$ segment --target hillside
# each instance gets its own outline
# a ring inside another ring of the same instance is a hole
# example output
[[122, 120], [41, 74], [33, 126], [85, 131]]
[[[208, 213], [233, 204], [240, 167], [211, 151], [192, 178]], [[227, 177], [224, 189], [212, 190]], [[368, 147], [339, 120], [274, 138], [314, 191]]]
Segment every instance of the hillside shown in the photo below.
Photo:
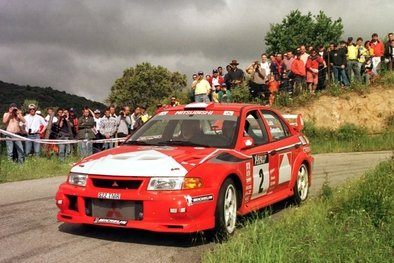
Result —
[[84, 106], [88, 106], [93, 109], [97, 108], [102, 110], [106, 107], [103, 103], [92, 101], [80, 96], [69, 94], [63, 91], [59, 91], [51, 88], [51, 87], [42, 88], [42, 87], [21, 86], [14, 84], [6, 83], [0, 80], [0, 109], [2, 113], [8, 110], [9, 104], [15, 102], [19, 107], [24, 104], [25, 99], [30, 100], [34, 100], [38, 101], [38, 105], [39, 109], [45, 112], [45, 109], [50, 106], [55, 107], [59, 107], [68, 108], [72, 107], [77, 111], [75, 112], [80, 112]]
[[337, 97], [324, 95], [320, 95], [317, 99], [312, 101], [305, 106], [284, 110], [288, 112], [301, 113], [305, 120], [313, 122], [315, 126], [335, 129], [346, 123], [352, 123], [358, 126], [366, 127], [370, 133], [382, 132], [386, 129], [388, 120], [394, 116], [394, 87], [389, 88], [385, 87], [378, 86], [371, 87], [366, 91], [361, 93], [353, 92], [345, 93]]

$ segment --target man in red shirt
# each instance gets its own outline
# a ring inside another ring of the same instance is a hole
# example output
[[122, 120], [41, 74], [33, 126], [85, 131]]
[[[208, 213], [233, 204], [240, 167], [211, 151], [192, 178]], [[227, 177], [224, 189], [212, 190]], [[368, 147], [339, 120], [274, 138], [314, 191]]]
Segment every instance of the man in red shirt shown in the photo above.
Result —
[[293, 76], [294, 84], [294, 88], [293, 86], [294, 91], [294, 95], [299, 95], [302, 91], [305, 84], [306, 70], [304, 62], [301, 59], [301, 53], [298, 52], [296, 56], [296, 57], [292, 63], [291, 68], [291, 72]]
[[370, 47], [372, 48], [374, 52], [374, 56], [372, 58], [372, 63], [373, 67], [372, 71], [377, 75], [378, 73], [378, 69], [380, 69], [381, 58], [384, 54], [384, 46], [382, 42], [378, 39], [378, 35], [377, 33], [373, 33], [372, 35], [372, 39], [370, 43]]
[[315, 95], [315, 93], [317, 86], [318, 81], [319, 65], [323, 64], [325, 68], [325, 63], [323, 59], [317, 52], [314, 48], [311, 52], [311, 54], [308, 58], [306, 65], [306, 79], [310, 93], [311, 95]]

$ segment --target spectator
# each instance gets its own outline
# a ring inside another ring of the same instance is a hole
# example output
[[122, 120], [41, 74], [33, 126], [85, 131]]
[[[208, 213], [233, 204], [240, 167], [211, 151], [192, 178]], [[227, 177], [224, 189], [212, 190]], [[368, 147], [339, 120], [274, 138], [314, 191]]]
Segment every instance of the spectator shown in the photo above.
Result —
[[[25, 119], [22, 114], [22, 110], [18, 109], [16, 103], [11, 103], [9, 107], [8, 112], [4, 113], [3, 118], [3, 122], [6, 126], [6, 131], [18, 135], [22, 135], [20, 123], [25, 123]], [[7, 156], [9, 160], [14, 160], [14, 150], [15, 148], [18, 163], [23, 163], [25, 156], [23, 148], [22, 141], [6, 140]], [[6, 138], [8, 139], [12, 139], [12, 137], [7, 135]]]
[[226, 83], [222, 83], [221, 90], [219, 92], [219, 102], [222, 103], [227, 103], [231, 102], [231, 90], [228, 89]]
[[370, 44], [371, 49], [373, 49], [372, 63], [373, 69], [373, 73], [378, 76], [378, 72], [380, 69], [381, 57], [384, 56], [384, 46], [382, 42], [378, 39], [378, 34], [373, 32], [372, 37]]
[[47, 111], [47, 116], [46, 114], [45, 120], [48, 124], [49, 121], [51, 116], [53, 116], [52, 122], [57, 122], [57, 116], [56, 118], [55, 113], [53, 107], [48, 107], [46, 111]]
[[132, 131], [136, 130], [135, 127], [136, 129], [136, 124], [141, 114], [141, 110], [140, 106], [136, 106], [136, 108], [135, 108], [133, 113], [131, 115], [131, 129]]
[[390, 46], [387, 47], [385, 54], [385, 62], [386, 60], [388, 70], [392, 71], [394, 66], [394, 37], [390, 42]]
[[126, 106], [122, 108], [123, 109], [119, 112], [119, 116], [116, 119], [117, 130], [116, 131], [116, 137], [119, 138], [123, 138], [129, 135], [131, 124], [130, 108], [127, 106]]
[[327, 69], [327, 74], [329, 83], [331, 83], [333, 78], [333, 72], [331, 60], [331, 54], [335, 48], [334, 47], [335, 44], [334, 43], [330, 43], [327, 50], [323, 55], [323, 59], [326, 61]]
[[279, 83], [275, 78], [274, 74], [271, 73], [270, 77], [269, 75], [268, 88], [270, 93], [269, 98], [269, 106], [272, 106], [275, 101], [276, 95], [278, 93], [279, 89]]
[[221, 90], [221, 86], [218, 82], [214, 87], [215, 89], [212, 93], [212, 101], [216, 103], [220, 102], [219, 101], [219, 94]]
[[318, 55], [317, 51], [313, 49], [312, 51], [311, 49], [311, 54], [308, 58], [306, 66], [306, 79], [308, 87], [309, 90], [311, 95], [315, 95], [316, 90], [318, 82], [319, 64], [321, 64], [325, 65], [325, 60], [324, 62], [323, 58]]
[[287, 53], [286, 51], [283, 61], [284, 65], [285, 63], [286, 69], [288, 70], [288, 74], [290, 71], [292, 62], [294, 61], [294, 57], [292, 51], [288, 51]]
[[[100, 131], [104, 138], [107, 139], [111, 139], [113, 138], [116, 131], [116, 118], [111, 116], [111, 112], [109, 107], [105, 111], [104, 115], [101, 120], [100, 123]], [[103, 146], [104, 149], [109, 149], [113, 147], [113, 142], [105, 142]]]
[[114, 105], [110, 105], [109, 110], [110, 108], [110, 116], [116, 118], [117, 117], [116, 112], [116, 107]]
[[362, 72], [361, 70], [361, 66], [365, 61], [368, 56], [369, 56], [369, 52], [368, 51], [363, 44], [363, 39], [360, 37], [358, 37], [356, 42], [357, 52], [357, 59], [359, 64], [360, 72]]
[[247, 67], [245, 71], [250, 75], [249, 88], [250, 93], [253, 98], [258, 98], [263, 94], [264, 86], [266, 82], [266, 74], [265, 70], [260, 67], [260, 63], [257, 61], [254, 62]]
[[283, 76], [286, 71], [286, 67], [282, 60], [282, 54], [279, 53], [278, 52], [271, 62], [270, 70], [271, 74], [273, 74], [275, 78], [275, 80], [281, 83]]
[[228, 73], [229, 80], [231, 84], [231, 89], [234, 87], [239, 86], [244, 80], [244, 74], [243, 70], [242, 70], [237, 67], [239, 64], [236, 59], [235, 61], [235, 59], [231, 61], [230, 66], [230, 70]]
[[93, 154], [93, 145], [91, 141], [91, 140], [95, 139], [95, 132], [94, 134], [95, 123], [93, 117], [89, 108], [88, 107], [84, 107], [82, 112], [82, 116], [79, 119], [79, 129], [77, 135], [77, 139], [81, 141], [78, 142], [79, 145], [80, 155], [83, 159], [85, 157]]
[[31, 153], [32, 147], [34, 151], [34, 155], [38, 157], [40, 154], [40, 143], [37, 141], [29, 141], [32, 140], [39, 140], [40, 138], [40, 127], [42, 124], [45, 128], [46, 127], [46, 123], [43, 117], [40, 116], [36, 114], [37, 107], [33, 104], [28, 105], [29, 113], [25, 116], [27, 137], [27, 138], [31, 140], [25, 142], [25, 154], [28, 155]]
[[[72, 124], [72, 138], [76, 138], [76, 134], [77, 136], [79, 126], [78, 121], [78, 117], [76, 116], [74, 108], [70, 108], [68, 111], [68, 119]], [[67, 114], [67, 111], [66, 112]]]
[[335, 48], [331, 53], [330, 61], [333, 68], [334, 77], [336, 82], [342, 84], [340, 85], [349, 86], [349, 82], [345, 71], [346, 67], [346, 50], [339, 45], [335, 44], [334, 47]]
[[260, 67], [265, 70], [266, 76], [270, 75], [271, 74], [270, 67], [270, 62], [268, 60], [267, 54], [265, 53], [264, 52], [261, 56], [261, 60]]
[[349, 36], [347, 46], [347, 75], [349, 82], [352, 82], [352, 74], [354, 74], [354, 78], [357, 82], [361, 82], [360, 69], [358, 59], [358, 49], [357, 45], [353, 42], [353, 38]]
[[374, 51], [371, 47], [370, 45], [371, 41], [367, 40], [366, 42], [365, 40], [364, 46], [368, 52], [368, 57], [372, 57], [371, 58], [374, 56]]
[[319, 49], [317, 55], [321, 57], [323, 59], [324, 63], [319, 63], [318, 71], [319, 69], [318, 76], [318, 83], [316, 89], [317, 90], [321, 90], [325, 89], [326, 85], [327, 67], [327, 63], [325, 59], [327, 56], [327, 51], [326, 51], [324, 46], [320, 44]]
[[[93, 131], [95, 134], [95, 139], [98, 140], [102, 139], [102, 136], [100, 131], [101, 113], [99, 109], [95, 109], [97, 110], [94, 110], [94, 117], [93, 117], [95, 124], [95, 128]], [[96, 152], [100, 150], [98, 149], [101, 149], [103, 144], [101, 143], [94, 143], [93, 146], [93, 152]]]
[[[64, 109], [60, 108], [57, 111], [57, 122], [52, 123], [52, 129], [54, 133], [56, 138], [60, 140], [68, 140], [73, 137], [72, 130], [73, 124], [69, 119], [69, 117], [67, 113], [67, 110], [62, 110]], [[71, 153], [70, 148], [71, 147], [69, 143], [61, 143], [59, 144], [58, 145], [58, 155], [59, 159], [63, 161]]]
[[173, 107], [179, 106], [180, 104], [177, 100], [176, 96], [171, 96], [170, 101], [170, 106]]
[[217, 70], [218, 72], [218, 76], [222, 78], [223, 80], [224, 76], [223, 70], [222, 66], [218, 66]]
[[307, 60], [309, 56], [310, 55], [306, 52], [306, 48], [305, 45], [301, 45], [299, 50], [300, 52], [300, 58], [304, 63], [305, 66], [307, 61]]
[[297, 96], [298, 95], [303, 91], [303, 87], [305, 86], [306, 68], [304, 63], [301, 59], [301, 54], [302, 53], [298, 52], [295, 59], [292, 64], [291, 71], [291, 73], [293, 77], [294, 85], [293, 90], [293, 94]]
[[392, 41], [394, 40], [394, 34], [392, 33], [388, 33], [388, 39], [386, 43], [384, 45], [384, 55], [385, 59], [386, 67], [388, 70], [392, 70], [393, 68], [393, 64], [392, 55], [390, 57], [390, 54], [392, 54]]
[[363, 82], [368, 85], [369, 85], [371, 81], [375, 78], [375, 75], [372, 70], [373, 68], [372, 64], [371, 59], [370, 57], [367, 57], [361, 67], [362, 76], [363, 78]]
[[219, 74], [218, 70], [214, 69], [213, 68], [212, 75], [213, 73], [211, 81], [212, 90], [216, 90], [213, 88], [218, 85], [220, 86], [224, 81], [223, 77], [220, 75]]
[[194, 101], [195, 99], [195, 85], [196, 87], [198, 77], [197, 74], [193, 74], [192, 77], [192, 83], [190, 95], [190, 101]]
[[195, 102], [208, 102], [210, 101], [208, 96], [209, 96], [211, 88], [209, 82], [205, 79], [204, 78], [204, 73], [201, 71], [198, 72], [198, 77], [195, 84], [194, 89], [195, 99], [194, 97]]

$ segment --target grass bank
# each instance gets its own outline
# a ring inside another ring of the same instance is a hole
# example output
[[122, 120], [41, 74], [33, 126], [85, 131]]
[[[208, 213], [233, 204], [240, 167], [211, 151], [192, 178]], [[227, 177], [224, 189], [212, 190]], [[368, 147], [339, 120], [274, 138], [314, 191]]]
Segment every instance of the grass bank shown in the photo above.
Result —
[[18, 164], [14, 162], [10, 161], [4, 156], [0, 156], [0, 183], [17, 181], [58, 176], [61, 175], [67, 175], [71, 167], [71, 164], [78, 159], [74, 157], [67, 158], [65, 161], [61, 161], [55, 158], [49, 159], [42, 157], [38, 158], [34, 157], [27, 158], [23, 164]]
[[319, 198], [311, 200], [302, 206], [285, 211], [285, 215], [279, 219], [266, 218], [261, 220], [251, 220], [232, 237], [227, 243], [220, 244], [213, 250], [203, 255], [203, 262], [317, 262], [392, 262], [394, 250], [394, 196], [391, 191], [394, 187], [394, 157], [390, 160], [382, 163], [373, 170], [367, 173], [360, 179], [334, 190], [325, 185]]
[[311, 122], [306, 122], [303, 132], [311, 142], [311, 149], [314, 154], [321, 153], [350, 152], [377, 151], [390, 150], [394, 149], [394, 129], [389, 126], [386, 132], [378, 134], [368, 134], [366, 129], [347, 123], [343, 125], [337, 130], [333, 130], [326, 128], [317, 128]]

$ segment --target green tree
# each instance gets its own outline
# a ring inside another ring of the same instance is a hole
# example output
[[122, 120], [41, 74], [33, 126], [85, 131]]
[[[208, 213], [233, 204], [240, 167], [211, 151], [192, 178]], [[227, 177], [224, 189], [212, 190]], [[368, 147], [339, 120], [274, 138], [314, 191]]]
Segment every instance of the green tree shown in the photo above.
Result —
[[133, 107], [143, 103], [152, 108], [173, 94], [179, 94], [187, 85], [186, 75], [176, 72], [171, 72], [167, 69], [161, 66], [154, 66], [146, 62], [145, 63], [139, 64], [134, 68], [132, 67], [124, 70], [122, 78], [117, 79], [111, 88], [110, 94], [107, 100], [108, 102], [119, 106], [126, 105]]
[[284, 18], [280, 24], [270, 24], [270, 31], [266, 33], [265, 42], [267, 49], [267, 53], [282, 52], [289, 50], [295, 51], [301, 44], [314, 46], [323, 45], [327, 45], [331, 42], [338, 42], [343, 33], [342, 19], [333, 20], [322, 12], [321, 10], [318, 15], [313, 15], [309, 11], [307, 15], [303, 15], [299, 10], [293, 10]]

